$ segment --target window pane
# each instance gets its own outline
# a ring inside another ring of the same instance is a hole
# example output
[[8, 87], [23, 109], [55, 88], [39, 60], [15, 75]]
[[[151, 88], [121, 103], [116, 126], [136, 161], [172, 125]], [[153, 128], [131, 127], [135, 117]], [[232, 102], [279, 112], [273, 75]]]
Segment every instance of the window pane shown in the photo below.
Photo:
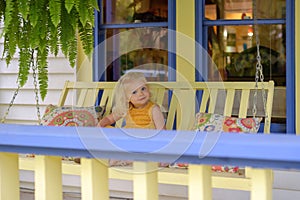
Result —
[[[206, 0], [205, 13], [205, 17], [212, 20], [219, 19], [253, 19], [253, 7], [254, 9], [253, 2], [255, 1], [249, 0], [226, 0], [220, 1], [210, 0]], [[256, 4], [257, 10], [256, 15], [257, 19], [276, 19], [285, 18], [285, 0], [256, 0]]]
[[[253, 25], [249, 25], [245, 26], [227, 26], [209, 27], [210, 33], [208, 43], [209, 51], [221, 75], [223, 80], [250, 81], [254, 81], [256, 69], [257, 57], [256, 37]], [[263, 68], [263, 72], [265, 80], [274, 80], [276, 86], [285, 86], [286, 71], [285, 48], [285, 29], [284, 25], [258, 25], [261, 61]], [[210, 71], [210, 79], [214, 79], [215, 73], [212, 68]]]
[[148, 81], [164, 81], [168, 80], [168, 52], [167, 48], [168, 48], [167, 42], [168, 32], [166, 28], [154, 27], [156, 28], [146, 28], [124, 29], [111, 29], [107, 30], [106, 34], [107, 62], [107, 81], [114, 81], [118, 80], [119, 76], [125, 73], [129, 70], [133, 70], [143, 72], [147, 78]]
[[[225, 81], [255, 81], [257, 58], [256, 34], [253, 26], [248, 25], [246, 26], [225, 26], [209, 27], [208, 42], [208, 48], [215, 65], [214, 67], [210, 67], [208, 71], [208, 80], [214, 80], [221, 79]], [[286, 115], [286, 104], [285, 100], [286, 94], [286, 62], [285, 39], [285, 25], [276, 24], [278, 25], [258, 25], [260, 45], [259, 47], [260, 51], [262, 68], [263, 68], [264, 81], [274, 80], [276, 86], [274, 95], [274, 99], [272, 115], [272, 122], [279, 123], [285, 123]], [[261, 107], [263, 104], [259, 104]]]
[[120, 24], [144, 22], [162, 22], [167, 21], [168, 11], [168, 0], [142, 0], [144, 1], [138, 0], [103, 0], [103, 7], [104, 11], [103, 14], [103, 18], [104, 24]]

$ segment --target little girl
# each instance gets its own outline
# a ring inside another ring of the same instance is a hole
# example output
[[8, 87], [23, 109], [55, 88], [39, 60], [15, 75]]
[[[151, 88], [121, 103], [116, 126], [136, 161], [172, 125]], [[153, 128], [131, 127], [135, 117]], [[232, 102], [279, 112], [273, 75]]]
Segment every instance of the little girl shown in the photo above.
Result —
[[114, 105], [111, 114], [103, 118], [98, 124], [98, 126], [103, 127], [109, 126], [113, 124], [121, 118], [125, 118], [126, 126], [125, 124], [124, 128], [136, 128], [159, 129], [165, 129], [165, 123], [164, 118], [159, 106], [151, 101], [150, 100], [150, 92], [145, 78], [143, 73], [133, 72], [129, 72], [122, 76], [119, 80], [115, 89], [114, 98]]

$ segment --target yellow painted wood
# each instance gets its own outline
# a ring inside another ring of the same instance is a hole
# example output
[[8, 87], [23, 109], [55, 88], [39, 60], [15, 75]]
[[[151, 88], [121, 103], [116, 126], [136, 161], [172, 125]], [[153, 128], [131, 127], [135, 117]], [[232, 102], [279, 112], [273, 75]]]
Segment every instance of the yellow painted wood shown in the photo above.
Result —
[[61, 93], [60, 100], [59, 98], [58, 106], [63, 106], [66, 100], [67, 96], [69, 93], [69, 86], [68, 88], [69, 84], [69, 81], [66, 81]]
[[207, 89], [203, 89], [203, 93], [201, 102], [200, 107], [200, 112], [206, 112], [208, 102], [210, 93], [211, 92]]
[[108, 172], [108, 164], [107, 160], [93, 159], [82, 158], [81, 161], [81, 186], [82, 200], [94, 200], [98, 199], [105, 200], [109, 200], [109, 193]]
[[[177, 82], [150, 82], [149, 85], [151, 89], [152, 96], [159, 104], [163, 101], [165, 93], [164, 90], [172, 90], [173, 93], [169, 107], [166, 125], [168, 129], [172, 129], [175, 117], [177, 122], [176, 127], [179, 130], [191, 129], [191, 125], [194, 121], [195, 109], [195, 91], [203, 91], [200, 107], [200, 112], [205, 112], [208, 107], [210, 112], [214, 112], [216, 104], [217, 95], [219, 90], [224, 91], [227, 95], [225, 101], [224, 114], [228, 116], [232, 115], [233, 104], [236, 103], [235, 99], [237, 89], [238, 90], [242, 91], [238, 113], [239, 113], [240, 117], [246, 117], [249, 104], [250, 90], [255, 89], [255, 82], [196, 82], [198, 83], [184, 81], [182, 79]], [[107, 113], [109, 113], [112, 105], [112, 99], [115, 82], [103, 82], [93, 83], [77, 82], [75, 83], [69, 82], [63, 92], [69, 92], [73, 89], [93, 89], [93, 93], [94, 94], [99, 90], [103, 90], [103, 96], [99, 104], [103, 106], [108, 98]], [[240, 178], [214, 176], [210, 184], [202, 187], [211, 187], [211, 185], [216, 188], [233, 189], [251, 191], [252, 175], [249, 171], [250, 168], [245, 168], [246, 178], [238, 177]], [[151, 190], [153, 190], [153, 185], [157, 184], [157, 174], [141, 174], [141, 176], [133, 175], [133, 177], [127, 174], [118, 173], [110, 169], [109, 172], [110, 178], [114, 178], [128, 180], [135, 180], [136, 190], [136, 198], [140, 199], [141, 194], [137, 191], [147, 191], [150, 184], [151, 186]], [[183, 178], [191, 175], [165, 172], [159, 172], [159, 177], [158, 181], [161, 183], [170, 183], [182, 185], [186, 184], [190, 187], [191, 185], [189, 177], [184, 179]], [[269, 120], [271, 119], [271, 115], [274, 90], [274, 82], [270, 81], [263, 84], [258, 82], [258, 89], [260, 90], [264, 88], [267, 94], [267, 113], [269, 113]], [[66, 172], [71, 173], [76, 173], [77, 168], [72, 167], [66, 168]], [[270, 123], [266, 123], [267, 117], [265, 120], [265, 132], [270, 131]], [[264, 182], [267, 184], [272, 185], [272, 180], [265, 176]], [[153, 199], [153, 197], [146, 194], [144, 198]], [[199, 196], [194, 193], [194, 189], [190, 189], [193, 191], [193, 196]], [[66, 94], [62, 94], [61, 99], [63, 99]], [[141, 166], [145, 165], [149, 167], [147, 163], [143, 163]], [[203, 166], [199, 166], [201, 172]], [[90, 104], [85, 101], [84, 105]], [[86, 94], [89, 96], [92, 94]], [[155, 192], [151, 194], [157, 194]], [[85, 99], [90, 99], [89, 97]], [[180, 182], [181, 177], [182, 181]]]
[[107, 115], [111, 112], [113, 101], [113, 90], [112, 88], [110, 89], [104, 89], [101, 100], [100, 105], [103, 106], [106, 104], [106, 111], [105, 115]]
[[[177, 125], [176, 129], [179, 130], [191, 130], [192, 126], [194, 122], [195, 110], [195, 103], [194, 98], [195, 94], [193, 90], [178, 90], [176, 93], [178, 101], [177, 110], [177, 115], [176, 119]], [[186, 120], [189, 119], [191, 120]]]
[[300, 94], [299, 90], [300, 84], [300, 57], [299, 59], [300, 51], [300, 3], [299, 1], [295, 1], [295, 77], [295, 92], [296, 102], [295, 100], [296, 106], [295, 104], [296, 112], [296, 119], [295, 117], [296, 123], [296, 134], [300, 135]]
[[225, 104], [224, 109], [224, 115], [227, 116], [231, 116], [233, 107], [234, 100], [235, 94], [235, 90], [233, 89], [228, 89], [227, 91]]
[[8, 153], [0, 153], [0, 200], [18, 200], [20, 199], [19, 178], [19, 169], [18, 154]]
[[272, 200], [272, 191], [273, 175], [272, 170], [264, 169], [255, 169], [253, 168], [251, 172], [251, 186], [252, 184], [251, 191], [251, 200]]
[[87, 97], [88, 89], [82, 89], [80, 92], [79, 97], [77, 102], [77, 106], [83, 106], [86, 98]]
[[164, 98], [165, 98], [166, 90], [163, 88], [159, 88], [159, 90], [158, 88], [156, 92], [156, 96], [155, 100], [152, 100], [160, 106], [164, 105], [163, 104]]
[[[231, 189], [247, 191], [251, 191], [251, 179], [240, 178], [233, 176], [229, 176], [232, 174], [227, 175], [227, 177], [221, 176], [212, 176], [212, 187], [215, 188]], [[165, 184], [175, 185], [179, 185], [188, 186], [188, 170], [180, 169], [168, 168], [158, 169], [158, 183]], [[108, 169], [109, 175], [109, 179], [113, 179], [133, 181], [133, 169], [126, 167], [111, 167]], [[72, 175], [81, 175], [81, 165], [70, 162], [64, 162], [62, 166], [62, 173]], [[23, 170], [27, 170], [34, 171], [34, 158], [20, 158], [19, 168]]]
[[[270, 133], [271, 121], [272, 111], [273, 101], [274, 93], [274, 89], [272, 90], [268, 90], [267, 93], [266, 110], [267, 117], [266, 117], [264, 122], [265, 124], [264, 129], [264, 133]], [[267, 83], [268, 86], [266, 87], [270, 88], [274, 88], [274, 83], [275, 82], [271, 81]]]
[[186, 0], [184, 1], [180, 0], [176, 0], [176, 58], [176, 63], [177, 61], [176, 70], [176, 81], [187, 81], [191, 82], [195, 81], [195, 12], [193, 12], [195, 9], [195, 0]]
[[92, 59], [90, 55], [90, 57], [86, 56], [83, 49], [82, 42], [79, 36], [78, 35], [77, 42], [77, 52], [76, 69], [77, 81], [85, 81], [89, 82], [93, 80], [92, 78], [93, 76]]
[[189, 183], [188, 188], [188, 194], [189, 200], [211, 200], [212, 198], [212, 187], [211, 170], [211, 166], [203, 165], [189, 165], [188, 174]]
[[169, 106], [168, 114], [166, 122], [166, 129], [168, 130], [172, 130], [172, 129], [174, 125], [174, 120], [176, 116], [176, 112], [178, 103], [178, 99], [177, 99], [176, 95], [174, 95], [170, 98], [172, 98]]
[[[67, 161], [63, 161], [62, 164], [62, 174], [79, 175], [81, 174], [81, 165], [80, 165], [76, 163]], [[34, 171], [35, 167], [34, 168], [35, 158], [24, 157], [20, 157], [19, 160], [19, 169], [25, 170]]]
[[51, 156], [44, 156], [36, 155], [35, 158], [35, 165], [34, 163], [35, 169], [35, 199], [42, 200], [61, 200], [63, 199], [62, 190], [62, 176], [61, 157]]
[[249, 104], [247, 103], [249, 103], [249, 99], [250, 91], [249, 89], [243, 89], [242, 91], [240, 103], [239, 108], [239, 117], [244, 118], [247, 116], [247, 112]]
[[143, 200], [158, 200], [158, 178], [157, 174], [158, 170], [157, 163], [151, 162], [134, 162], [133, 165], [134, 172], [133, 177], [133, 191], [134, 199]]
[[213, 89], [210, 90], [210, 94], [209, 105], [208, 113], [214, 113], [216, 105], [217, 97], [218, 93], [218, 89], [213, 88]]

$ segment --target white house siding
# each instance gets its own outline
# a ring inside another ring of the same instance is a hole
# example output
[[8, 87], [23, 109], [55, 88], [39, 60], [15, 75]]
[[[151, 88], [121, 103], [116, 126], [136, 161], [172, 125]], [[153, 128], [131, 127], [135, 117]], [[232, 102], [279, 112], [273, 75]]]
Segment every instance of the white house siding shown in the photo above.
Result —
[[[48, 104], [52, 104], [56, 105], [58, 102], [59, 96], [66, 80], [75, 81], [76, 79], [76, 69], [71, 67], [67, 59], [60, 53], [57, 57], [53, 56], [48, 56], [49, 84], [49, 89], [46, 97], [43, 102], [39, 95], [39, 106], [41, 115], [43, 115], [45, 108]], [[12, 106], [5, 122], [8, 123], [33, 124], [37, 124], [38, 120], [37, 113], [32, 71], [30, 72], [29, 78], [25, 86], [21, 88]], [[7, 66], [4, 58], [0, 60], [0, 114], [1, 120], [8, 107], [14, 93], [17, 87], [16, 83], [18, 74], [18, 54], [15, 54], [15, 59], [14, 57], [11, 63], [7, 68]], [[1, 39], [0, 46], [0, 50], [1, 56], [3, 49], [3, 42]]]

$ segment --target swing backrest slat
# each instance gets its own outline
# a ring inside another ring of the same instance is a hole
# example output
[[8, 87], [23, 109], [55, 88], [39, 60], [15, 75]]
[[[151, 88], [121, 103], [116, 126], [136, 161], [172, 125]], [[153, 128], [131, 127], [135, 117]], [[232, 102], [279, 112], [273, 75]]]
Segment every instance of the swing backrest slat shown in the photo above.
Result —
[[[167, 129], [173, 129], [174, 125], [176, 129], [181, 130], [189, 129], [192, 127], [195, 114], [198, 110], [201, 112], [216, 113], [228, 116], [247, 117], [252, 116], [253, 91], [255, 90], [255, 82], [198, 82], [194, 83], [164, 82], [149, 82], [152, 100], [162, 107], [163, 111], [167, 112], [166, 123]], [[68, 94], [73, 96], [70, 104], [80, 106], [92, 106], [99, 99], [98, 104], [102, 106], [106, 105], [106, 110], [105, 115], [110, 113], [112, 108], [114, 89], [116, 85], [116, 82], [66, 82], [59, 101], [58, 105], [61, 106], [65, 105]], [[258, 83], [258, 90], [260, 91], [264, 90], [266, 93], [266, 108], [265, 112], [268, 117], [265, 117], [264, 133], [269, 133], [270, 129], [274, 89], [274, 81], [269, 81], [271, 82]], [[201, 94], [200, 101], [195, 92], [200, 92]], [[120, 127], [123, 121], [119, 121], [116, 126]], [[199, 104], [195, 103], [198, 99]], [[258, 98], [262, 98], [260, 94]], [[260, 108], [264, 108], [260, 104]]]

